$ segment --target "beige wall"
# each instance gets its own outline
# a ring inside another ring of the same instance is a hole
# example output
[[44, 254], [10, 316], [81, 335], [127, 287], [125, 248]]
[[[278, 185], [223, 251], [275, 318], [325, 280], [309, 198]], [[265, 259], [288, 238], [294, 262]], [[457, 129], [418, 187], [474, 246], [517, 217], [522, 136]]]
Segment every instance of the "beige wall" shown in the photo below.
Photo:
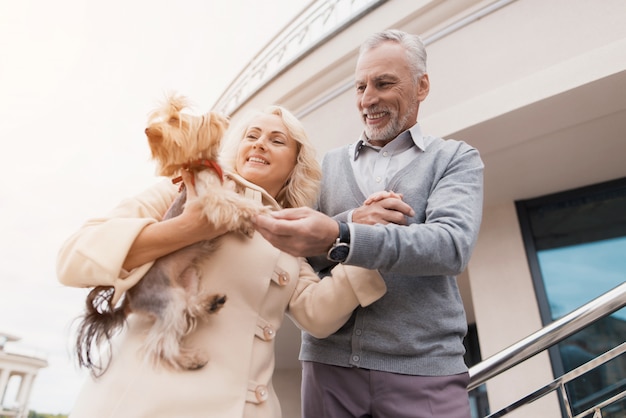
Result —
[[[510, 202], [501, 205], [486, 207], [484, 211], [484, 219], [475, 251], [468, 268], [471, 285], [471, 293], [479, 336], [489, 336], [479, 340], [483, 359], [493, 355], [538, 330], [542, 327], [514, 204]], [[547, 353], [543, 353], [497, 377], [487, 383], [491, 410], [495, 412], [552, 380], [551, 366]], [[521, 417], [559, 417], [558, 405], [554, 396], [553, 399], [530, 405], [519, 411]]]

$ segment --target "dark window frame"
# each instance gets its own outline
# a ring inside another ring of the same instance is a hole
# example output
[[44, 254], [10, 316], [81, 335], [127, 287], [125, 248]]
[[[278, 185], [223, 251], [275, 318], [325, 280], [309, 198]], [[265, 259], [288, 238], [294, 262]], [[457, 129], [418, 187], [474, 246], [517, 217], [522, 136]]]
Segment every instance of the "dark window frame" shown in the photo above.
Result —
[[540, 207], [558, 203], [567, 200], [578, 199], [606, 193], [621, 189], [626, 189], [626, 177], [565, 191], [530, 199], [514, 201], [521, 230], [522, 237], [537, 299], [539, 304], [540, 313], [543, 326], [547, 325], [552, 322], [548, 300], [544, 284], [544, 280], [541, 273], [537, 256], [537, 252], [530, 222], [529, 211]]
[[[598, 195], [616, 192], [623, 193], [626, 188], [626, 177], [613, 180], [530, 199], [514, 201], [526, 255], [538, 304], [542, 325], [545, 326], [553, 322], [552, 315], [549, 303], [544, 280], [540, 267], [535, 242], [535, 237], [533, 233], [529, 213], [535, 209], [568, 201], [582, 199], [593, 199], [594, 195]], [[548, 350], [554, 377], [564, 374], [563, 362], [557, 345]]]

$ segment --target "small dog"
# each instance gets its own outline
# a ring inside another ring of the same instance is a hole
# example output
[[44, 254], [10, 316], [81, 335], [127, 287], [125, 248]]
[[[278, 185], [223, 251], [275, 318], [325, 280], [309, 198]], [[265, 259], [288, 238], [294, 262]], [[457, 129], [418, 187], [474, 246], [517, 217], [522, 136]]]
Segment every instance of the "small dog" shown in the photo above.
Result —
[[[197, 243], [157, 259], [152, 267], [136, 285], [127, 291], [119, 307], [111, 306], [115, 288], [108, 286], [98, 286], [91, 290], [86, 301], [86, 312], [78, 329], [76, 344], [79, 365], [88, 368], [96, 378], [106, 371], [110, 357], [104, 363], [95, 356], [94, 349], [105, 342], [109, 343], [111, 337], [123, 327], [127, 316], [132, 312], [152, 317], [154, 322], [142, 348], [152, 361], [179, 370], [201, 369], [209, 360], [202, 351], [187, 349], [181, 346], [182, 339], [194, 329], [198, 320], [205, 320], [225, 304], [226, 295], [204, 293], [200, 286], [201, 273], [199, 262], [216, 249], [216, 243], [212, 240]], [[198, 198], [187, 202], [186, 191], [182, 184], [180, 194], [163, 217], [167, 219], [180, 215], [185, 204], [200, 205], [209, 223], [251, 236], [254, 232], [253, 217], [267, 209], [223, 186], [223, 174], [217, 161], [221, 141], [229, 123], [227, 118], [217, 113], [210, 112], [201, 116], [195, 116], [181, 111], [189, 108], [189, 102], [184, 96], [168, 95], [165, 104], [151, 114], [145, 131], [153, 158], [158, 163], [158, 175], [174, 177], [173, 182], [181, 181], [180, 173], [183, 169], [192, 172]]]

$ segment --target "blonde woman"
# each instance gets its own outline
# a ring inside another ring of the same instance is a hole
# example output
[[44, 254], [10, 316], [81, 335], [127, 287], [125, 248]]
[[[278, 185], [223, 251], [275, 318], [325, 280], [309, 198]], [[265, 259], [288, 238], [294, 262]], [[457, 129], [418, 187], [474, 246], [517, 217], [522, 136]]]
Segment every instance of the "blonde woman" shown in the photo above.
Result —
[[[123, 332], [114, 339], [109, 369], [99, 378], [89, 378], [79, 396], [70, 416], [74, 418], [203, 417], [258, 417], [277, 418], [281, 416], [280, 404], [272, 385], [274, 365], [274, 339], [286, 313], [301, 327], [321, 338], [331, 334], [343, 325], [356, 307], [369, 305], [386, 293], [385, 285], [377, 272], [349, 266], [338, 266], [331, 276], [320, 281], [304, 258], [296, 258], [275, 248], [256, 232], [252, 238], [215, 229], [206, 224], [195, 208], [190, 205], [177, 217], [161, 221], [163, 215], [178, 194], [178, 187], [165, 180], [132, 199], [125, 200], [107, 216], [89, 221], [62, 246], [58, 259], [58, 280], [69, 286], [113, 286], [119, 295], [139, 281], [155, 259], [199, 241], [218, 238], [221, 244], [203, 263], [202, 287], [209, 292], [226, 294], [228, 299], [223, 308], [208, 321], [200, 323], [184, 342], [190, 348], [200, 347], [208, 353], [210, 360], [202, 369], [191, 371], [177, 371], [153, 367], [141, 357], [139, 349], [150, 321], [131, 314]], [[284, 108], [273, 106], [249, 116], [239, 130], [233, 130], [224, 152], [223, 165], [229, 185], [240, 193], [274, 209], [312, 205], [317, 195], [321, 172], [315, 153], [300, 122]], [[187, 178], [186, 185], [191, 197], [195, 192]]]

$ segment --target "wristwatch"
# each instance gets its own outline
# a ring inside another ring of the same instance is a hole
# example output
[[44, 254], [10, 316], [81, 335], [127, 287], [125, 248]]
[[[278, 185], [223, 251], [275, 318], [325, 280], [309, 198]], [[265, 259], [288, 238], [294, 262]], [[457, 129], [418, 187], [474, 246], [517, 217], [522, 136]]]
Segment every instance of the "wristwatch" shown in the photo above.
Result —
[[331, 261], [339, 263], [343, 263], [347, 259], [350, 249], [350, 230], [346, 222], [338, 221], [339, 229], [339, 235], [338, 237], [329, 250], [327, 254], [327, 259]]

